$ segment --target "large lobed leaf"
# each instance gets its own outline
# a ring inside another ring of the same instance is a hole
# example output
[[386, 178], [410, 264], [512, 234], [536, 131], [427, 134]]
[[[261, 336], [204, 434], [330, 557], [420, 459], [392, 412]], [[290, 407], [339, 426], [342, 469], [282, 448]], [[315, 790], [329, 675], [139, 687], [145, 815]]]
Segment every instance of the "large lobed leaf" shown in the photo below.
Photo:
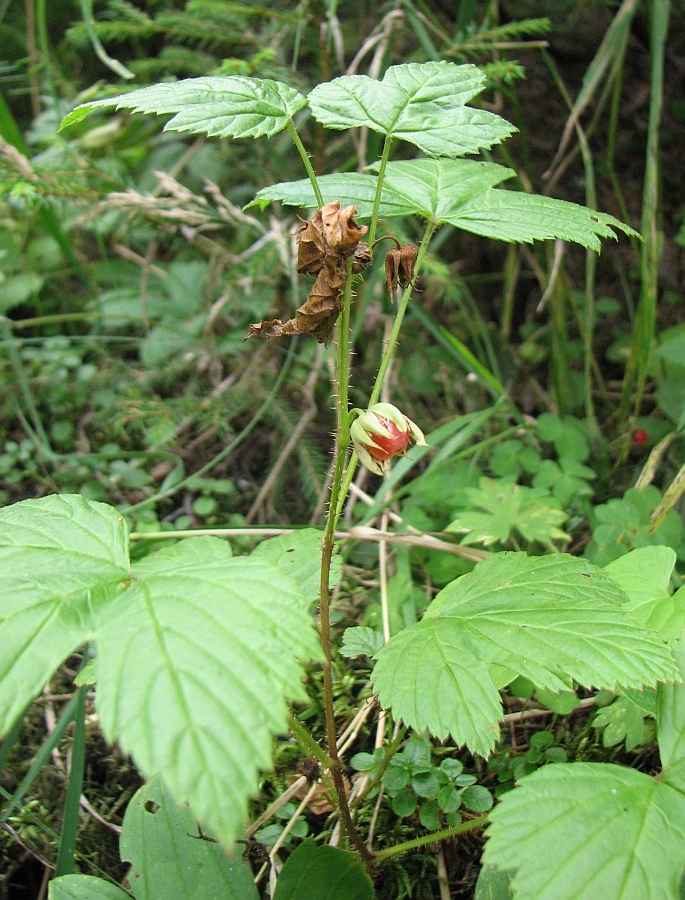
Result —
[[124, 520], [113, 508], [101, 503], [89, 502], [78, 496], [65, 495], [25, 501], [0, 510], [0, 736], [6, 733], [26, 706], [40, 691], [56, 669], [68, 655], [94, 634], [93, 613], [105, 606], [108, 600], [130, 577], [128, 557], [128, 536]]
[[299, 660], [320, 657], [320, 648], [307, 607], [307, 598], [281, 571], [269, 563], [244, 557], [230, 558], [230, 549], [220, 539], [196, 538], [150, 556], [134, 566], [135, 580], [128, 591], [110, 604], [98, 625], [98, 708], [107, 739], [117, 739], [146, 775], [160, 774], [176, 801], [187, 800], [198, 819], [226, 845], [231, 844], [246, 813], [248, 798], [258, 790], [258, 770], [271, 767], [271, 736], [287, 728], [287, 699], [306, 699]]
[[428, 155], [454, 157], [491, 147], [510, 136], [516, 129], [504, 119], [488, 111], [464, 107], [466, 103], [483, 90], [486, 76], [474, 65], [457, 65], [445, 61], [392, 66], [386, 72], [381, 82], [364, 75], [343, 76], [317, 86], [307, 97], [313, 116], [326, 127], [339, 130], [354, 127], [367, 127], [379, 133], [407, 141], [417, 146]]
[[[576, 204], [539, 195], [495, 189], [496, 185], [514, 176], [513, 170], [493, 163], [459, 159], [418, 159], [387, 164], [379, 213], [381, 217], [418, 215], [437, 224], [448, 224], [482, 236], [509, 242], [523, 242], [559, 238], [575, 242], [596, 251], [601, 249], [599, 237], [616, 237], [613, 228], [634, 236], [636, 232], [613, 217]], [[325, 203], [338, 198], [343, 203], [356, 205], [361, 219], [371, 215], [377, 182], [377, 176], [352, 173], [340, 173], [318, 179]], [[309, 180], [277, 184], [260, 190], [251, 205], [264, 208], [272, 201], [279, 200], [288, 205], [313, 208], [318, 205]], [[378, 163], [369, 168], [378, 169]]]
[[619, 900], [671, 900], [682, 895], [681, 887], [685, 866], [682, 849], [685, 842], [685, 688], [685, 648], [681, 641], [675, 645], [680, 683], [658, 685], [657, 722], [660, 753], [664, 769], [656, 779], [635, 770], [614, 765], [578, 763], [549, 766], [523, 779], [517, 789], [506, 794], [492, 814], [483, 862], [516, 872], [512, 884], [518, 900], [594, 900], [597, 896]]
[[[107, 739], [118, 739], [147, 776], [160, 774], [176, 801], [189, 801], [195, 816], [229, 846], [245, 814], [248, 799], [258, 788], [258, 768], [270, 768], [272, 735], [286, 729], [288, 699], [305, 699], [300, 661], [320, 657], [320, 646], [308, 610], [313, 590], [309, 557], [319, 537], [309, 533], [293, 541], [293, 554], [280, 544], [270, 555], [265, 549], [257, 559], [232, 558], [229, 544], [214, 538], [189, 539], [150, 556], [129, 569], [127, 531], [122, 517], [113, 508], [70, 495], [19, 503], [0, 512], [0, 726], [4, 734], [69, 653], [93, 636], [97, 643], [97, 707]], [[301, 579], [306, 593], [292, 579]]]
[[640, 686], [674, 678], [677, 672], [673, 656], [657, 635], [633, 619], [621, 606], [626, 597], [615, 582], [587, 561], [563, 554], [532, 558], [521, 554], [501, 553], [479, 564], [472, 573], [453, 582], [438, 594], [420, 623], [402, 631], [380, 650], [373, 677], [381, 704], [418, 731], [426, 729], [441, 739], [451, 734], [458, 743], [466, 743], [473, 751], [484, 755], [494, 746], [501, 709], [495, 687], [486, 669], [487, 663], [505, 667], [554, 692], [568, 689], [574, 680], [584, 685], [610, 688]]
[[61, 128], [80, 121], [93, 111], [112, 107], [145, 113], [173, 114], [173, 118], [165, 125], [165, 130], [221, 137], [244, 138], [270, 137], [284, 129], [292, 116], [306, 105], [306, 98], [295, 89], [277, 81], [240, 76], [214, 76], [182, 80], [178, 82], [153, 85], [111, 98], [81, 104], [64, 118]]
[[624, 590], [628, 598], [626, 606], [637, 619], [656, 631], [667, 641], [676, 640], [682, 636], [685, 625], [685, 586], [671, 595], [669, 588], [670, 580], [676, 560], [676, 553], [672, 548], [658, 545], [638, 548], [609, 563], [604, 569]]
[[520, 787], [508, 793], [490, 815], [491, 823], [483, 860], [502, 869], [517, 869], [512, 884], [516, 900], [593, 900], [604, 897], [614, 900], [670, 900], [679, 896], [679, 884], [684, 865], [682, 850], [685, 839], [685, 798], [682, 791], [635, 770], [607, 764], [575, 763], [548, 766], [523, 779]]

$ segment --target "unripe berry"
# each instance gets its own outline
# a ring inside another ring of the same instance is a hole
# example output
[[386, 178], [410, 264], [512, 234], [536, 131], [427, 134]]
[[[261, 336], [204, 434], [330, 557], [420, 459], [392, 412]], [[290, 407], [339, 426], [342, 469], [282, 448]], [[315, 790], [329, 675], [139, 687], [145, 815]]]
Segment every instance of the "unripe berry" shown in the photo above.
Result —
[[426, 442], [420, 429], [394, 406], [386, 403], [377, 403], [365, 411], [353, 410], [357, 417], [352, 424], [350, 431], [353, 444], [361, 463], [376, 474], [384, 475], [389, 472], [389, 460], [395, 456], [402, 455], [409, 446], [414, 443], [425, 446]]

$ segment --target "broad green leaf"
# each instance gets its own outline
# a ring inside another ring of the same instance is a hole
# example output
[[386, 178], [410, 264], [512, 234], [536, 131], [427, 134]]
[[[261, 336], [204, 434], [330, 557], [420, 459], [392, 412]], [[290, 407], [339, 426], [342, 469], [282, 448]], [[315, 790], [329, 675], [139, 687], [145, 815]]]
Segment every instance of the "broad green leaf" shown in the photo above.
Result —
[[629, 689], [622, 689], [622, 693], [644, 712], [653, 717], [656, 717], [657, 699], [657, 690], [652, 687], [646, 687], [641, 690]]
[[510, 889], [510, 885], [512, 873], [498, 869], [491, 865], [483, 865], [479, 874], [475, 889], [474, 900], [511, 900], [513, 895]]
[[5, 734], [25, 707], [39, 692], [65, 658], [94, 634], [93, 614], [130, 578], [128, 559], [128, 535], [123, 518], [111, 507], [70, 494], [24, 501], [0, 510], [0, 691], [0, 735]]
[[685, 838], [685, 797], [681, 791], [637, 771], [608, 764], [564, 763], [544, 767], [521, 781], [520, 787], [507, 793], [492, 813], [483, 862], [516, 871], [511, 883], [517, 900], [593, 900], [604, 897], [614, 900], [670, 900], [679, 896], [679, 881], [685, 865], [682, 849]]
[[[685, 759], [685, 683], [685, 642], [681, 639], [673, 646], [679, 670], [680, 683], [668, 684], [660, 684], [657, 691], [657, 711], [656, 715], [658, 728], [657, 732], [661, 761], [669, 776], [677, 768], [682, 768], [682, 764]], [[681, 778], [680, 788], [685, 794], [685, 779]]]
[[[314, 528], [302, 529], [264, 541], [251, 553], [251, 558], [271, 563], [297, 584], [310, 603], [318, 603], [320, 592], [321, 545], [322, 532]], [[331, 562], [330, 587], [334, 586], [339, 580], [342, 570], [342, 560], [336, 551]]]
[[113, 884], [102, 879], [87, 875], [79, 874], [73, 874], [53, 879], [48, 886], [48, 900], [129, 900], [129, 894]]
[[[448, 224], [479, 235], [505, 241], [520, 242], [558, 238], [576, 242], [597, 251], [601, 249], [599, 237], [616, 237], [613, 227], [633, 236], [634, 231], [613, 217], [566, 201], [513, 191], [493, 189], [495, 185], [514, 176], [513, 170], [493, 163], [459, 159], [419, 159], [410, 161], [392, 162], [387, 165], [380, 211], [382, 217], [419, 215], [438, 224]], [[355, 204], [360, 218], [371, 216], [376, 187], [376, 175], [341, 173], [320, 178], [319, 183], [325, 203], [339, 198], [343, 205]], [[261, 190], [251, 204], [264, 208], [272, 201], [279, 200], [289, 205], [314, 208], [318, 205], [308, 180], [278, 184]], [[376, 162], [370, 169], [374, 172], [379, 167]]]
[[354, 627], [346, 628], [343, 634], [343, 640], [339, 651], [342, 656], [353, 659], [361, 655], [373, 657], [382, 646], [384, 642], [383, 637], [379, 632], [372, 628], [364, 626], [356, 626]]
[[570, 202], [538, 195], [502, 190], [490, 190], [442, 216], [443, 221], [480, 236], [510, 242], [527, 242], [559, 238], [577, 243], [596, 252], [601, 250], [600, 237], [617, 237], [612, 229], [616, 228], [631, 236], [638, 236], [634, 230], [612, 216]]
[[[489, 189], [515, 175], [513, 170], [494, 163], [459, 159], [419, 159], [408, 161], [391, 162], [387, 165], [384, 189], [413, 208], [412, 212], [437, 223], [442, 223], [462, 205], [482, 195]], [[374, 171], [379, 167], [377, 163], [369, 168]]]
[[649, 546], [633, 550], [603, 568], [620, 586], [628, 596], [628, 601], [625, 605], [637, 619], [656, 631], [668, 642], [680, 637], [685, 626], [685, 592], [682, 588], [672, 596], [669, 589], [670, 579], [676, 559], [676, 552], [668, 546]]
[[[377, 176], [355, 173], [340, 173], [318, 177], [317, 181], [325, 204], [339, 199], [342, 206], [356, 205], [358, 218], [371, 217], [377, 185]], [[256, 206], [263, 210], [273, 201], [280, 201], [287, 205], [315, 209], [318, 205], [310, 179], [281, 183], [261, 189], [245, 208]], [[388, 188], [386, 183], [383, 189], [379, 213], [381, 217], [408, 216], [416, 214], [416, 204]]]
[[441, 741], [451, 735], [457, 744], [466, 744], [472, 752], [486, 756], [494, 746], [499, 733], [498, 722], [503, 715], [499, 694], [489, 675], [487, 666], [469, 651], [452, 622], [436, 618], [423, 621], [399, 632], [379, 652], [373, 676], [375, 690], [379, 691], [379, 702], [383, 708], [391, 707], [394, 716], [419, 732], [426, 729]]
[[243, 863], [240, 845], [228, 856], [218, 843], [200, 838], [196, 820], [186, 805], [175, 805], [171, 797], [159, 781], [155, 780], [141, 788], [130, 801], [125, 814], [120, 841], [121, 860], [133, 864], [128, 879], [137, 900], [158, 900], [163, 897], [178, 900], [258, 900], [259, 895], [250, 869]]
[[501, 712], [498, 695], [487, 670], [487, 664], [503, 665], [541, 687], [559, 691], [571, 688], [573, 680], [590, 687], [640, 686], [675, 677], [676, 670], [672, 655], [657, 635], [640, 625], [620, 606], [626, 596], [610, 578], [586, 561], [562, 554], [531, 559], [523, 554], [500, 553], [477, 565], [473, 572], [450, 584], [437, 595], [421, 622], [398, 633], [379, 652], [373, 678], [382, 704], [417, 731], [427, 729], [441, 740], [450, 733], [457, 743], [466, 743], [472, 751], [485, 755], [493, 745]]
[[306, 699], [299, 662], [320, 657], [320, 649], [304, 595], [278, 568], [264, 561], [244, 557], [232, 558], [225, 542], [210, 538], [193, 538], [151, 555], [134, 566], [135, 579], [126, 593], [112, 600], [98, 622], [98, 706], [102, 727], [109, 740], [117, 739], [148, 777], [159, 773], [177, 802], [188, 800], [194, 815], [226, 845], [230, 845], [245, 814], [248, 798], [258, 790], [258, 770], [271, 767], [271, 736], [286, 729], [287, 699]]
[[157, 84], [111, 98], [81, 104], [64, 118], [61, 128], [80, 121], [94, 110], [107, 108], [126, 109], [136, 112], [159, 114], [173, 114], [173, 118], [165, 125], [164, 130], [191, 133], [219, 137], [245, 138], [270, 137], [283, 130], [291, 118], [306, 105], [306, 98], [296, 90], [280, 82], [243, 76], [208, 76], [171, 83]]
[[373, 900], [374, 892], [371, 880], [358, 855], [326, 845], [317, 845], [312, 839], [304, 841], [288, 858], [278, 878], [273, 900], [338, 900]]
[[502, 118], [488, 111], [464, 107], [466, 103], [483, 90], [486, 78], [477, 67], [469, 64], [459, 66], [442, 61], [391, 66], [380, 82], [364, 75], [343, 76], [317, 86], [308, 96], [308, 103], [316, 120], [328, 128], [341, 130], [353, 127], [367, 127], [379, 133], [410, 142], [429, 155], [454, 157], [491, 147], [510, 136], [516, 129]]
[[614, 689], [616, 685], [636, 687], [674, 678], [677, 672], [672, 654], [655, 633], [636, 622], [622, 607], [625, 597], [614, 581], [589, 562], [566, 554], [531, 557], [518, 553], [499, 553], [478, 564], [473, 572], [453, 582], [441, 591], [427, 610], [425, 618], [442, 617], [453, 618], [485, 660], [508, 666], [541, 687], [558, 690], [570, 689], [572, 679], [584, 685]]

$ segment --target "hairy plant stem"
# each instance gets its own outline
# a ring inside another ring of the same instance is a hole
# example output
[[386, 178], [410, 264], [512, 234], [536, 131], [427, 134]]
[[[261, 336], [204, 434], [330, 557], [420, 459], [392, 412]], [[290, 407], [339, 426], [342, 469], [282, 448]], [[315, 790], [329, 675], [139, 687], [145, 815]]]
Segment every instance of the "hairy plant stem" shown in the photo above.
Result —
[[350, 439], [348, 402], [349, 352], [349, 319], [352, 291], [352, 259], [347, 260], [347, 278], [344, 289], [343, 308], [338, 328], [338, 350], [335, 375], [337, 402], [337, 433], [336, 456], [329, 508], [322, 545], [322, 555], [320, 589], [320, 620], [321, 642], [324, 655], [323, 670], [324, 703], [330, 772], [337, 796], [342, 827], [364, 860], [372, 860], [372, 855], [362, 840], [353, 822], [348, 803], [337, 745], [337, 738], [333, 702], [332, 657], [330, 619], [330, 571], [335, 539], [336, 514], [346, 455]]
[[[410, 283], [405, 290], [399, 303], [392, 330], [385, 349], [368, 404], [370, 406], [379, 401], [383, 384], [397, 341], [403, 320], [413, 289], [413, 283]], [[358, 462], [357, 453], [352, 453], [338, 496], [335, 519], [336, 524], [342, 511]], [[434, 223], [430, 222], [427, 227], [420, 244], [414, 269], [415, 277], [419, 272], [429, 244], [436, 227]]]
[[323, 206], [324, 202], [312, 164], [305, 148], [299, 136], [291, 118], [287, 119], [287, 129], [302, 160], [312, 185], [317, 202], [319, 208]]
[[442, 841], [459, 834], [475, 830], [486, 825], [489, 817], [485, 815], [458, 825], [405, 842], [395, 845], [375, 854], [374, 862], [377, 863], [415, 848]]

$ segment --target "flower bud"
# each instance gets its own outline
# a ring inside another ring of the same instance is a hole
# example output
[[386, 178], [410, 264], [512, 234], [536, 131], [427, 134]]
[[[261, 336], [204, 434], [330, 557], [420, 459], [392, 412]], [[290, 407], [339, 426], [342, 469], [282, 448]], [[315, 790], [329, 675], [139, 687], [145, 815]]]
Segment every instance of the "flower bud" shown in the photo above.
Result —
[[353, 445], [361, 463], [374, 473], [381, 475], [387, 475], [389, 471], [389, 459], [399, 455], [403, 455], [408, 447], [415, 443], [421, 446], [426, 446], [424, 435], [415, 423], [402, 414], [394, 405], [386, 403], [375, 403], [367, 411], [353, 410], [358, 416], [351, 425], [350, 433]]

